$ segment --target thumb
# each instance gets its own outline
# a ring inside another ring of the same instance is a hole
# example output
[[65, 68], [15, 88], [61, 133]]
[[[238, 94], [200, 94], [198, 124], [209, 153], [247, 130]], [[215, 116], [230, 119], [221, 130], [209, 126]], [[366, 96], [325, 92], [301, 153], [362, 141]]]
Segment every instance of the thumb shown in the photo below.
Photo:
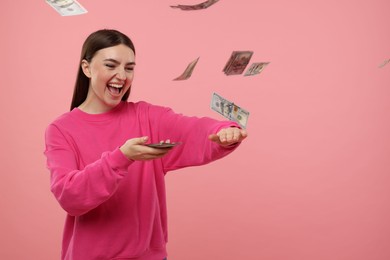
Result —
[[145, 144], [148, 140], [148, 136], [145, 136], [141, 137], [132, 139], [132, 143], [137, 145], [141, 145]]
[[216, 142], [220, 141], [219, 140], [219, 136], [216, 134], [210, 134], [208, 138], [209, 138], [209, 140]]

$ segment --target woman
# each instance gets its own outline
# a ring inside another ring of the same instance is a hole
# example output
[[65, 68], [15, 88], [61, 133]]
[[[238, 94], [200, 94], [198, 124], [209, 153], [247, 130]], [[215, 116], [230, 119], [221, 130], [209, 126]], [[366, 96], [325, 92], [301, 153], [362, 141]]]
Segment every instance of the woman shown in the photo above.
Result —
[[[91, 34], [83, 44], [79, 69], [70, 111], [57, 118], [48, 127], [45, 134], [47, 165], [51, 175], [51, 190], [60, 204], [67, 213], [63, 236], [61, 259], [83, 260], [102, 259], [164, 260], [167, 256], [166, 248], [167, 234], [167, 214], [164, 176], [169, 171], [186, 167], [206, 164], [223, 157], [232, 152], [247, 135], [246, 131], [239, 128], [236, 123], [228, 121], [221, 122], [208, 118], [189, 117], [174, 113], [171, 109], [153, 105], [145, 102], [127, 103], [134, 75], [135, 59], [134, 45], [127, 36], [117, 30], [100, 30]], [[163, 140], [182, 143], [174, 148], [153, 148], [146, 145], [149, 143], [157, 143]]]

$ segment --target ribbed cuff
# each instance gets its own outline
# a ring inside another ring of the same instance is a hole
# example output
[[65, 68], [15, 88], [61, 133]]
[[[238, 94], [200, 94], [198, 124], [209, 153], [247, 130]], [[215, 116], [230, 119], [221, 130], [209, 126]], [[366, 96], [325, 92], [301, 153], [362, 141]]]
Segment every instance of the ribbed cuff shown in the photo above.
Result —
[[130, 166], [134, 161], [127, 158], [118, 147], [114, 151], [110, 153], [109, 158], [110, 165], [115, 169], [120, 170], [127, 170], [128, 166]]

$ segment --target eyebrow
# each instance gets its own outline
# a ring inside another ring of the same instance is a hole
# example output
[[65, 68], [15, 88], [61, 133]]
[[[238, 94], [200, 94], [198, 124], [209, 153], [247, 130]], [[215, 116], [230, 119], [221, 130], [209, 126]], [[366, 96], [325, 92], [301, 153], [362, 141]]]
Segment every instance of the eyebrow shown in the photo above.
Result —
[[[110, 58], [106, 59], [104, 59], [104, 61], [108, 61], [118, 64], [120, 64], [120, 62], [114, 59]], [[135, 62], [129, 62], [127, 63], [125, 64], [127, 65], [135, 65]]]

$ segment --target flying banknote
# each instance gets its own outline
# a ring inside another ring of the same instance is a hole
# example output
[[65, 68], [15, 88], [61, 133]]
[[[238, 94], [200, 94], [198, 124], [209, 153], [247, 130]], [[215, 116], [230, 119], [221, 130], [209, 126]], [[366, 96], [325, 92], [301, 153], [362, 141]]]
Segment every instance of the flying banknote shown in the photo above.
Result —
[[263, 71], [263, 69], [270, 63], [268, 62], [261, 62], [257, 63], [252, 63], [250, 67], [248, 69], [244, 75], [245, 76], [253, 76], [259, 74]]
[[194, 5], [182, 5], [170, 6], [173, 8], [177, 8], [182, 10], [185, 11], [200, 10], [205, 9], [209, 7], [219, 1], [220, 0], [209, 0], [205, 2], [204, 2]]
[[194, 69], [199, 59], [199, 56], [198, 58], [190, 63], [189, 64], [184, 72], [178, 77], [173, 80], [185, 80], [189, 78], [191, 77], [189, 76], [191, 76]]
[[238, 75], [242, 74], [250, 61], [251, 58], [253, 54], [253, 51], [233, 51], [230, 57], [223, 70], [223, 72], [227, 75]]
[[241, 127], [246, 128], [247, 123], [249, 115], [249, 112], [243, 109], [232, 102], [224, 98], [216, 93], [213, 93], [212, 98], [211, 105], [211, 109], [215, 111], [223, 116], [228, 119], [237, 122]]
[[87, 13], [87, 10], [79, 3], [75, 0], [46, 0], [47, 3], [52, 7], [62, 16], [70, 16], [83, 14]]

